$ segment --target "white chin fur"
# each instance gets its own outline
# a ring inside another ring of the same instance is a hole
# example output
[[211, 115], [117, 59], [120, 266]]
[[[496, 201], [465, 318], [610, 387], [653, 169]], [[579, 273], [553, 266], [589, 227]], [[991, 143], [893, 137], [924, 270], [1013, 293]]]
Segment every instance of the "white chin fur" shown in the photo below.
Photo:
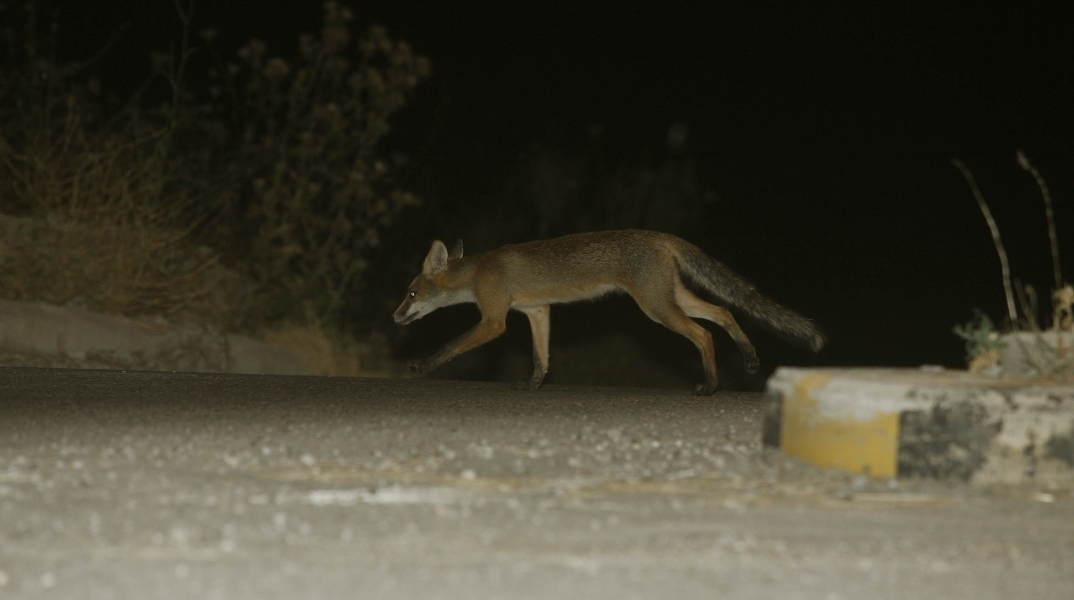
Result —
[[404, 325], [409, 324], [419, 319], [424, 316], [422, 312], [416, 310], [412, 310], [398, 319], [397, 318], [397, 323]]

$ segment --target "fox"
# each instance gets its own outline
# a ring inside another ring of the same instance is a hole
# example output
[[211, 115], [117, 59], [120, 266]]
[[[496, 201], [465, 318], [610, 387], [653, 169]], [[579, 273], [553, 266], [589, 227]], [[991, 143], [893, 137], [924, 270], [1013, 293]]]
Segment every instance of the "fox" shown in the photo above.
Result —
[[395, 323], [406, 326], [443, 307], [464, 303], [476, 303], [482, 316], [476, 325], [428, 358], [408, 361], [407, 366], [413, 372], [430, 372], [457, 356], [493, 340], [506, 331], [506, 317], [512, 308], [527, 316], [532, 333], [533, 375], [514, 386], [523, 389], [540, 389], [549, 368], [550, 305], [596, 299], [614, 292], [626, 292], [650, 319], [689, 339], [700, 352], [705, 379], [693, 388], [694, 395], [712, 395], [717, 389], [718, 379], [712, 334], [694, 319], [710, 320], [727, 332], [742, 353], [746, 371], [756, 372], [760, 364], [754, 347], [727, 309], [704, 301], [687, 287], [687, 282], [747, 314], [782, 336], [817, 353], [826, 343], [825, 335], [812, 321], [762, 295], [753, 285], [688, 241], [667, 233], [643, 230], [616, 230], [578, 233], [552, 239], [506, 245], [493, 250], [464, 257], [461, 239], [449, 250], [441, 240], [433, 241], [417, 277], [412, 281], [400, 306], [392, 315]]

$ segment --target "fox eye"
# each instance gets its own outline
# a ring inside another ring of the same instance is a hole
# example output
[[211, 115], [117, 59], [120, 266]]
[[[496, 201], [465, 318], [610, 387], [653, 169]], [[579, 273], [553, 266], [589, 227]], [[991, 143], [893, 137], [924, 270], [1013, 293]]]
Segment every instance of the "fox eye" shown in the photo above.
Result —
[[408, 296], [410, 299], [414, 299], [416, 296], [416, 292], [414, 291], [409, 291]]

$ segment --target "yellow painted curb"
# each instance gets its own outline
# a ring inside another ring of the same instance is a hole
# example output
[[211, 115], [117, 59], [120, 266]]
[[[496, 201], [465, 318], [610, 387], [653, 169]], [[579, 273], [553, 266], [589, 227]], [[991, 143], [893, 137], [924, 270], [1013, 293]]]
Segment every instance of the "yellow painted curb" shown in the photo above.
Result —
[[896, 477], [898, 464], [899, 413], [876, 411], [865, 418], [844, 414], [828, 414], [813, 392], [824, 387], [833, 379], [830, 374], [806, 374], [794, 383], [793, 390], [782, 398], [781, 415], [780, 446], [785, 453], [823, 467], [833, 467], [877, 477]]

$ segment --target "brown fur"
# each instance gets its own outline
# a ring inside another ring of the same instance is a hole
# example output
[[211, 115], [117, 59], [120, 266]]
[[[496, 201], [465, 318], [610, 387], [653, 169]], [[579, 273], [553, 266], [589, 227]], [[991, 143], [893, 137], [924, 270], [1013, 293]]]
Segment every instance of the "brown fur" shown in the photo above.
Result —
[[700, 299], [684, 285], [683, 274], [716, 297], [742, 309], [770, 327], [817, 350], [824, 345], [823, 335], [810, 321], [764, 297], [748, 283], [690, 243], [670, 234], [638, 230], [624, 230], [575, 234], [553, 239], [510, 245], [464, 258], [460, 241], [450, 254], [443, 243], [435, 240], [425, 260], [422, 271], [411, 284], [407, 297], [392, 317], [405, 326], [438, 308], [464, 302], [477, 302], [482, 321], [427, 359], [408, 362], [410, 370], [422, 372], [432, 370], [454, 357], [494, 339], [505, 331], [507, 311], [515, 308], [528, 316], [533, 337], [534, 373], [522, 386], [533, 390], [541, 385], [547, 372], [551, 304], [595, 298], [620, 289], [631, 295], [648, 317], [691, 340], [701, 353], [706, 380], [694, 388], [695, 394], [713, 394], [718, 383], [712, 335], [693, 318], [709, 319], [725, 330], [737, 344], [751, 373], [759, 367], [755, 350], [729, 311]]

